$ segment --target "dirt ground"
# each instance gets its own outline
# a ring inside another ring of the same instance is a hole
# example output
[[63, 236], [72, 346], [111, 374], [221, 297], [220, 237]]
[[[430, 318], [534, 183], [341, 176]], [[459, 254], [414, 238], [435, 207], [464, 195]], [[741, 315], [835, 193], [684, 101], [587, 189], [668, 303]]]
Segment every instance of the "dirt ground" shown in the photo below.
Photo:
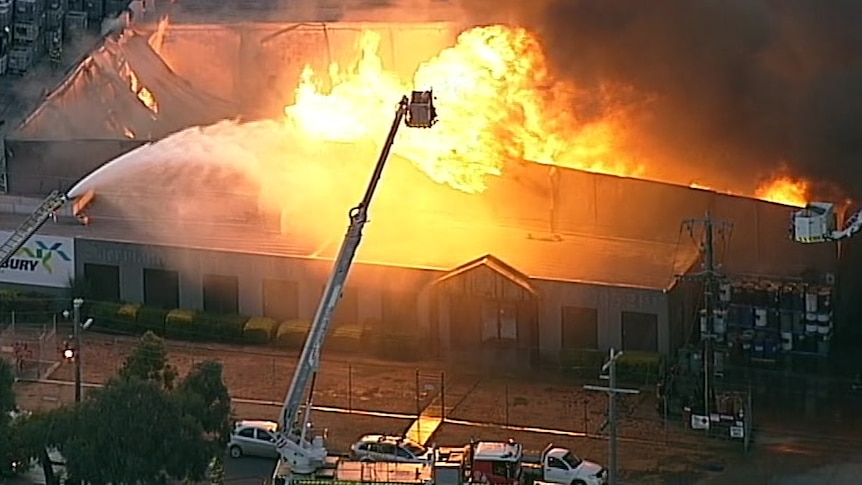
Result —
[[[697, 451], [647, 443], [637, 443], [621, 440], [619, 447], [620, 469], [624, 478], [638, 484], [683, 483], [693, 483], [706, 475], [700, 464], [727, 459], [727, 454], [708, 445]], [[516, 431], [489, 426], [484, 427], [444, 424], [433, 438], [435, 443], [450, 445], [467, 443], [470, 439], [499, 440], [513, 438], [522, 443], [529, 454], [536, 454], [551, 441], [558, 445], [570, 447], [582, 457], [607, 464], [607, 441], [602, 439], [553, 436], [543, 433]], [[319, 412], [314, 415], [315, 428], [327, 430], [327, 445], [332, 452], [343, 453], [356, 438], [362, 434], [372, 432], [402, 434], [410, 425], [412, 420], [326, 412]], [[16, 388], [20, 407], [31, 410], [50, 409], [74, 401], [74, 387], [66, 384], [19, 383]], [[278, 418], [279, 406], [273, 405], [234, 403], [234, 412], [237, 417], [274, 420]]]
[[[323, 362], [315, 384], [315, 401], [317, 405], [417, 415], [417, 373], [419, 378], [419, 408], [424, 408], [440, 385], [441, 375], [439, 371], [367, 361], [353, 363], [328, 359]], [[169, 360], [183, 376], [196, 364], [206, 360], [215, 360], [223, 363], [225, 381], [233, 397], [266, 401], [282, 401], [293, 373], [297, 357], [295, 353], [273, 351], [268, 353], [259, 347], [243, 348], [232, 346], [209, 346], [205, 348], [169, 343]], [[126, 355], [135, 344], [137, 340], [92, 334], [86, 338], [82, 352], [83, 376], [85, 382], [103, 384], [118, 372]], [[65, 363], [51, 375], [51, 379], [70, 380], [74, 378], [74, 366]]]
[[[606, 434], [607, 397], [600, 393], [584, 391], [581, 384], [551, 379], [493, 379], [461, 374], [434, 368], [356, 359], [352, 361], [325, 359], [315, 385], [315, 404], [322, 406], [403, 414], [413, 416], [430, 406], [436, 412], [445, 407], [446, 417], [456, 420], [557, 429], [595, 435]], [[284, 352], [265, 352], [260, 348], [243, 349], [229, 346], [193, 347], [183, 344], [169, 343], [169, 358], [183, 376], [195, 364], [209, 359], [223, 362], [226, 382], [234, 398], [281, 402], [295, 366], [296, 354]], [[665, 443], [699, 440], [673, 422], [666, 423], [656, 412], [654, 394], [646, 388], [642, 394], [619, 398], [619, 436]], [[127, 352], [134, 346], [136, 340], [92, 334], [87, 338], [82, 355], [84, 382], [101, 384], [117, 373]], [[72, 365], [64, 364], [51, 375], [52, 379], [71, 381], [74, 377]]]
[[[446, 445], [466, 443], [470, 439], [518, 439], [529, 449], [539, 451], [550, 441], [572, 448], [584, 457], [607, 464], [608, 456], [605, 423], [607, 399], [603, 394], [583, 391], [580, 384], [552, 379], [492, 379], [460, 374], [433, 367], [355, 359], [352, 363], [341, 356], [325, 356], [315, 389], [315, 404], [349, 410], [388, 412], [406, 415], [403, 419], [375, 417], [333, 412], [320, 412], [315, 415], [315, 426], [328, 428], [328, 444], [332, 451], [343, 451], [361, 434], [372, 432], [403, 433], [410, 425], [419, 408], [445, 408], [447, 418], [477, 423], [469, 425], [444, 424], [433, 438], [435, 442]], [[705, 475], [704, 466], [709, 463], [726, 463], [741, 453], [741, 447], [719, 442], [708, 442], [673, 423], [666, 424], [656, 412], [652, 393], [646, 390], [641, 394], [620, 399], [620, 468], [634, 483], [692, 483]], [[269, 351], [258, 347], [244, 348], [214, 345], [204, 348], [168, 342], [169, 358], [183, 376], [196, 363], [206, 360], [223, 362], [226, 382], [233, 398], [281, 403], [296, 360], [296, 353]], [[119, 370], [124, 357], [135, 344], [135, 339], [89, 334], [82, 353], [84, 382], [96, 384], [104, 383]], [[73, 387], [68, 385], [23, 383], [18, 385], [19, 405], [26, 410], [50, 408], [74, 399]], [[280, 406], [236, 402], [235, 413], [239, 419], [276, 419]], [[70, 382], [74, 378], [72, 365], [62, 364], [49, 379]], [[518, 427], [545, 428], [586, 434], [592, 437], [555, 436], [549, 432], [519, 430]]]

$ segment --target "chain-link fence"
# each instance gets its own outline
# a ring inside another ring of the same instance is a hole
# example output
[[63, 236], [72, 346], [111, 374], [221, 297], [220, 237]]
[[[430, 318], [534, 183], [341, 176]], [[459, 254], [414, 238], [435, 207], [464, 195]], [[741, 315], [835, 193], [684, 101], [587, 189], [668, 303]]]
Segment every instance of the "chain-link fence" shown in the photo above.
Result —
[[26, 319], [26, 315], [20, 315], [12, 312], [0, 332], [0, 354], [13, 363], [16, 377], [20, 379], [42, 379], [59, 363], [59, 353], [57, 337], [57, 321], [55, 317], [50, 323], [35, 323]]

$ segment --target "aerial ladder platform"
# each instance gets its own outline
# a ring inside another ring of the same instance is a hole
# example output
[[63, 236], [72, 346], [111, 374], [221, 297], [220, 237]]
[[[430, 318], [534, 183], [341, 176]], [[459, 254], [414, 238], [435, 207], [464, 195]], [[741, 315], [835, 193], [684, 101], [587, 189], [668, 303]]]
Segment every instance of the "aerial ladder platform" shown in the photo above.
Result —
[[843, 240], [853, 236], [862, 229], [862, 211], [854, 212], [842, 226], [838, 226], [838, 218], [836, 212], [835, 204], [824, 202], [811, 202], [801, 209], [793, 212], [791, 230], [793, 239], [797, 242], [808, 244]]
[[3, 267], [16, 253], [39, 229], [58, 210], [66, 203], [67, 199], [65, 195], [58, 191], [53, 191], [50, 195], [46, 197], [34, 211], [30, 214], [26, 220], [22, 222], [0, 247], [0, 267]]
[[412, 91], [410, 98], [404, 96], [398, 104], [394, 119], [374, 169], [362, 200], [349, 211], [349, 225], [315, 315], [310, 327], [282, 408], [275, 444], [281, 456], [273, 476], [275, 484], [288, 482], [294, 475], [305, 476], [314, 474], [328, 466], [327, 453], [322, 435], [315, 435], [310, 441], [307, 436], [310, 431], [310, 418], [315, 377], [319, 369], [320, 354], [331, 318], [341, 297], [344, 286], [362, 237], [363, 228], [368, 220], [368, 211], [401, 123], [412, 128], [430, 128], [437, 122], [436, 110], [433, 104], [433, 92], [429, 91]]

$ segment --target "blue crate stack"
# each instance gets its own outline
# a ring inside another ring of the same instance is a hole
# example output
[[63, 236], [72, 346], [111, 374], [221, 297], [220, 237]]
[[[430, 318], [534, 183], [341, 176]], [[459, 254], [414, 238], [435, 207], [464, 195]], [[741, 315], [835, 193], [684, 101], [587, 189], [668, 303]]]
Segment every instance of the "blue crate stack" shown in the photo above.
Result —
[[[767, 363], [777, 362], [784, 356], [803, 355], [824, 357], [829, 354], [831, 338], [834, 330], [832, 300], [833, 286], [825, 284], [813, 284], [794, 281], [744, 280], [725, 280], [719, 286], [718, 300], [714, 315], [714, 324], [717, 343], [716, 348], [726, 353], [728, 358], [736, 364]], [[702, 336], [707, 330], [706, 310], [700, 310], [700, 328]]]

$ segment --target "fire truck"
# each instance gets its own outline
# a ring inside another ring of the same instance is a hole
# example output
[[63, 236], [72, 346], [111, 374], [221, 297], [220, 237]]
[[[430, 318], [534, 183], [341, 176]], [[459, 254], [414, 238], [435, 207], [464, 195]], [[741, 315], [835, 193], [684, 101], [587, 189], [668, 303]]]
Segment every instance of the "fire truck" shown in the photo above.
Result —
[[313, 474], [302, 476], [290, 472], [290, 462], [280, 460], [275, 473], [276, 484], [289, 483], [293, 485], [319, 485], [324, 480], [335, 485], [356, 485], [372, 483], [376, 485], [462, 485], [469, 483], [492, 485], [518, 485], [524, 482], [522, 468], [523, 450], [521, 445], [512, 441], [504, 442], [481, 441], [458, 447], [439, 447], [433, 449], [428, 461], [421, 463], [354, 461], [342, 460], [336, 457], [328, 457], [328, 465], [317, 469]]
[[[339, 301], [356, 253], [362, 238], [362, 231], [368, 219], [368, 211], [398, 131], [402, 123], [411, 128], [431, 128], [437, 120], [432, 91], [412, 91], [410, 98], [403, 96], [396, 109], [393, 121], [363, 197], [359, 203], [349, 211], [349, 225], [334, 263], [333, 269], [312, 322], [285, 398], [282, 409], [275, 443], [281, 457], [274, 473], [273, 481], [278, 484], [297, 478], [317, 475], [320, 470], [335, 470], [335, 474], [345, 474], [351, 469], [365, 474], [364, 465], [352, 465], [341, 463], [329, 456], [325, 447], [323, 434], [313, 433], [310, 418], [314, 383], [319, 368], [320, 354], [332, 316]], [[373, 467], [369, 472], [375, 477], [378, 471]]]

